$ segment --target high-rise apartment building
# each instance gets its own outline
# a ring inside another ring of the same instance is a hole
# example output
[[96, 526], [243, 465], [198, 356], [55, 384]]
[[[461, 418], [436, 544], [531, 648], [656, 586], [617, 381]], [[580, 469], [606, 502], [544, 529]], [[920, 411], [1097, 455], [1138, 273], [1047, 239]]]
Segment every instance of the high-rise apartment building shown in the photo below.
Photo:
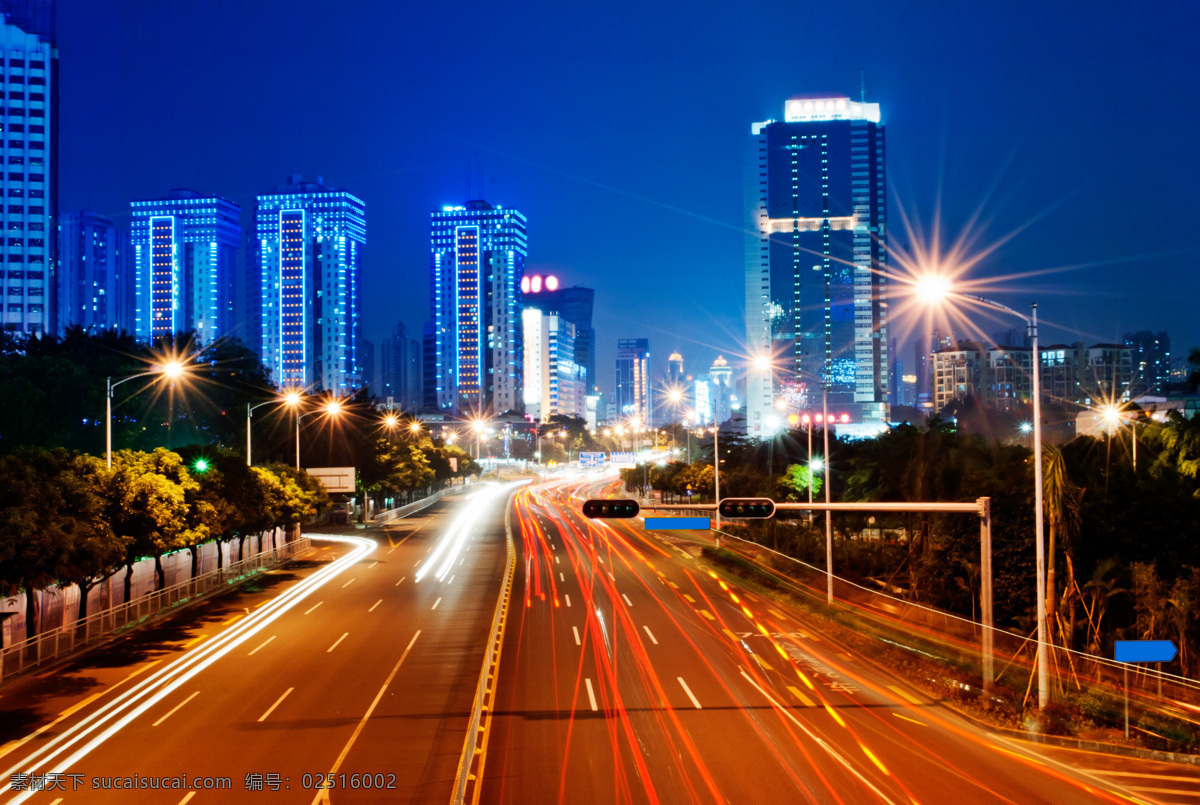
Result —
[[616, 415], [622, 422], [634, 421], [643, 426], [649, 427], [653, 426], [650, 374], [650, 355], [647, 339], [619, 339], [616, 361]]
[[71, 325], [78, 325], [91, 332], [109, 329], [133, 331], [133, 286], [127, 273], [127, 250], [121, 233], [112, 220], [92, 211], [74, 211], [61, 215], [58, 237], [59, 266], [56, 321], [60, 332]]
[[261, 283], [261, 356], [275, 383], [284, 388], [317, 388], [342, 395], [358, 389], [363, 381], [358, 352], [361, 337], [359, 284], [363, 249], [366, 243], [366, 219], [365, 202], [347, 191], [327, 188], [322, 177], [311, 178], [294, 175], [276, 192], [258, 196], [255, 216]]
[[560, 287], [557, 278], [552, 275], [544, 277], [536, 276], [522, 278], [520, 285], [522, 290], [521, 299], [524, 307], [535, 307], [546, 312], [556, 313], [575, 327], [575, 363], [585, 371], [585, 382], [590, 394], [596, 388], [598, 381], [595, 366], [595, 332], [592, 326], [594, 298], [594, 289], [581, 286]]
[[131, 256], [133, 263], [135, 302], [135, 334], [144, 341], [169, 336], [179, 332], [193, 331], [198, 341], [206, 344], [225, 334], [234, 321], [234, 302], [237, 254], [241, 239], [238, 205], [224, 198], [201, 195], [191, 190], [173, 190], [168, 198], [131, 202]]
[[489, 411], [497, 414], [520, 409], [522, 402], [522, 334], [520, 286], [527, 254], [526, 218], [518, 211], [476, 200], [460, 206], [448, 206], [431, 213], [431, 319], [433, 323], [434, 376], [424, 381], [433, 386], [431, 395], [439, 409], [458, 412]]
[[1140, 331], [1125, 334], [1122, 341], [1131, 351], [1133, 378], [1131, 385], [1131, 395], [1135, 397], [1142, 394], [1161, 394], [1170, 380], [1170, 340], [1167, 332]]
[[747, 343], [754, 359], [769, 358], [770, 364], [751, 369], [747, 378], [747, 430], [754, 438], [769, 435], [774, 400], [790, 386], [826, 384], [830, 403], [862, 420], [886, 421], [888, 413], [887, 398], [888, 350], [886, 288], [882, 273], [886, 263], [886, 195], [884, 130], [878, 104], [855, 102], [846, 97], [805, 97], [786, 101], [783, 120], [754, 123], [746, 150], [745, 187], [747, 230], [745, 261]]
[[532, 416], [535, 422], [542, 422], [557, 414], [584, 417], [586, 412], [586, 370], [575, 362], [575, 348], [576, 330], [574, 324], [556, 312], [546, 312], [536, 307], [527, 307], [522, 312], [523, 330], [524, 372], [523, 401], [526, 414]]
[[730, 419], [732, 415], [733, 385], [732, 368], [722, 356], [718, 355], [710, 368], [709, 381], [710, 406], [714, 424], [719, 426]]
[[390, 337], [382, 342], [381, 355], [381, 372], [382, 388], [373, 392], [378, 396], [392, 399], [394, 406], [407, 411], [418, 411], [422, 406], [422, 347], [420, 339], [410, 337], [406, 326], [401, 322], [394, 327]]
[[3, 227], [6, 235], [0, 239], [0, 260], [4, 277], [3, 328], [30, 334], [57, 330], [57, 202], [58, 54], [56, 45], [54, 0], [0, 0], [0, 46], [4, 50], [0, 65], [0, 87], [5, 95], [3, 157], [5, 164], [0, 176], [0, 192], [3, 196]]

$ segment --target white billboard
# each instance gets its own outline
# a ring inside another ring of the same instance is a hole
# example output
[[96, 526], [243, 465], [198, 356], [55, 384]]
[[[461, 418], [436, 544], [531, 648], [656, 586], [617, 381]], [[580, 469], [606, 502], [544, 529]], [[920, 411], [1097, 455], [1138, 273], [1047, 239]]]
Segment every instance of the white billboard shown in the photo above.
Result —
[[354, 467], [319, 467], [317, 468], [306, 468], [307, 473], [319, 479], [325, 487], [328, 493], [354, 493], [356, 489]]

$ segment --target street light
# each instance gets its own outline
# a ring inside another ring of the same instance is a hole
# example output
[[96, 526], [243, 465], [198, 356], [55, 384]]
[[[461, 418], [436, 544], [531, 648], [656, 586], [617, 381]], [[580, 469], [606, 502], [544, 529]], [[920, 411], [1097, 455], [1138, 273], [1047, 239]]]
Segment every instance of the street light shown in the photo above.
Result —
[[[1110, 429], [1115, 430], [1120, 428], [1125, 417], [1125, 415], [1118, 406], [1111, 404], [1106, 404], [1099, 409], [1104, 422]], [[1133, 417], [1130, 418], [1132, 449], [1132, 469], [1136, 475], [1137, 454], [1136, 421]]]
[[[296, 427], [295, 435], [296, 439], [296, 457], [295, 466], [297, 473], [300, 469], [300, 421], [306, 416], [313, 414], [323, 413], [334, 418], [341, 412], [343, 406], [340, 400], [329, 400], [322, 406], [314, 410], [302, 413], [298, 413], [295, 419]], [[300, 397], [297, 393], [294, 397], [296, 401], [294, 404], [299, 405]]]
[[1040, 396], [1040, 360], [1038, 343], [1037, 304], [1031, 303], [1031, 315], [1027, 316], [1005, 305], [980, 296], [954, 291], [948, 278], [937, 275], [927, 275], [916, 282], [915, 289], [921, 297], [930, 302], [954, 298], [977, 304], [995, 311], [1011, 314], [1026, 323], [1031, 340], [1031, 365], [1032, 377], [1034, 478], [1035, 492], [1035, 547], [1036, 555], [1037, 627], [1038, 642], [1037, 653], [1039, 708], [1044, 710], [1049, 700], [1049, 683], [1046, 598], [1046, 562], [1044, 542], [1042, 427]]
[[176, 357], [170, 357], [150, 371], [136, 374], [119, 379], [114, 383], [111, 376], [106, 378], [106, 462], [109, 470], [112, 466], [112, 401], [115, 388], [123, 383], [139, 378], [156, 375], [160, 375], [168, 379], [177, 379], [185, 372], [187, 364]]
[[267, 405], [290, 404], [290, 398], [299, 396], [294, 393], [256, 404], [247, 403], [246, 446], [246, 462], [247, 466], [252, 466], [251, 435], [251, 424], [253, 411], [259, 408]]

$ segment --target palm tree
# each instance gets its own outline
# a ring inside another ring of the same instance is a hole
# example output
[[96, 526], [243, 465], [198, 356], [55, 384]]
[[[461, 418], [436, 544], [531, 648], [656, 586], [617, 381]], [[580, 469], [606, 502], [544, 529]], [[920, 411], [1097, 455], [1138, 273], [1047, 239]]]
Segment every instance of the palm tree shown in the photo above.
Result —
[[[1051, 614], [1059, 611], [1056, 605], [1057, 593], [1055, 571], [1056, 544], [1061, 539], [1063, 545], [1068, 577], [1063, 600], [1073, 602], [1075, 585], [1071, 536], [1078, 530], [1083, 489], [1075, 485], [1069, 478], [1065, 460], [1061, 450], [1046, 444], [1043, 448], [1043, 503], [1048, 532], [1046, 603], [1048, 635], [1052, 630], [1053, 622]], [[1073, 629], [1073, 616], [1066, 619], [1068, 634], [1062, 635], [1063, 645], [1069, 647]]]
[[1118, 586], [1120, 582], [1115, 570], [1120, 569], [1120, 564], [1116, 558], [1108, 558], [1098, 563], [1092, 574], [1092, 578], [1084, 584], [1080, 597], [1085, 597], [1084, 606], [1087, 615], [1090, 632], [1087, 648], [1088, 652], [1095, 655], [1101, 654], [1103, 650], [1101, 634], [1103, 619], [1110, 604], [1117, 596], [1128, 594], [1128, 589]]

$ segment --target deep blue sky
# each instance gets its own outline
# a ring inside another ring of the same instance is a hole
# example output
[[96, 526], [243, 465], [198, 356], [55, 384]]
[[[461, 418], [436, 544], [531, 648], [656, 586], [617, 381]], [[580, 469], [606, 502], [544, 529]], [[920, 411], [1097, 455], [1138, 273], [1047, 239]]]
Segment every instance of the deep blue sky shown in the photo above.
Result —
[[742, 146], [751, 122], [779, 116], [789, 95], [822, 92], [858, 96], [864, 74], [867, 100], [881, 103], [887, 127], [892, 244], [903, 243], [899, 206], [930, 222], [940, 192], [943, 227], [955, 233], [982, 204], [984, 244], [1029, 223], [971, 273], [976, 278], [1064, 266], [1079, 268], [988, 290], [1015, 307], [1038, 299], [1052, 339], [1113, 340], [1129, 329], [1167, 329], [1177, 356], [1199, 342], [1200, 62], [1194, 42], [1200, 6], [1181, 0], [1138, 10], [1126, 2], [1033, 2], [1006, 0], [879, 2], [424, 3], [357, 0], [60, 0], [58, 15], [61, 80], [61, 209], [93, 208], [126, 221], [128, 202], [182, 186], [226, 196], [243, 205], [244, 226], [254, 199], [293, 173], [317, 173], [366, 199], [369, 231], [364, 280], [365, 335], [377, 343], [401, 319], [417, 332], [428, 314], [428, 212], [479, 195], [529, 216], [529, 271], [556, 271], [566, 283], [595, 286], [599, 384], [610, 390], [617, 338], [648, 337], [660, 372], [670, 351], [681, 350], [689, 371], [742, 349]]

